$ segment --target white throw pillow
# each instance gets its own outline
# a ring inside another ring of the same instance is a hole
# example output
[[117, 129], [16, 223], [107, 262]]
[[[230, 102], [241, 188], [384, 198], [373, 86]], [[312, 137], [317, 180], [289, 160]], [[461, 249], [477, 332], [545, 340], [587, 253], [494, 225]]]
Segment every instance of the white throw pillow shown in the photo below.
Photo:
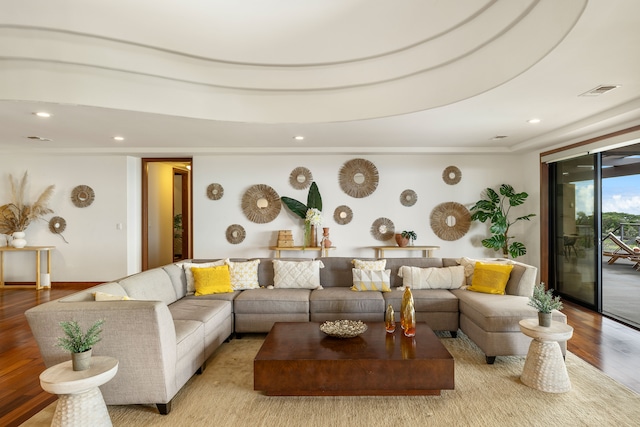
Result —
[[319, 272], [324, 266], [321, 261], [287, 261], [273, 260], [274, 272], [274, 288], [321, 289]]
[[403, 266], [399, 269], [398, 276], [403, 278], [403, 286], [413, 289], [457, 289], [465, 285], [464, 266], [438, 267], [423, 268], [408, 266]]
[[390, 277], [391, 271], [390, 269], [384, 270], [374, 270], [360, 269], [352, 268], [353, 284], [350, 290], [359, 291], [371, 291], [390, 292]]
[[386, 266], [386, 259], [374, 260], [368, 260], [352, 259], [352, 263], [356, 269], [371, 270], [385, 270]]
[[98, 291], [94, 293], [94, 297], [95, 301], [122, 301], [131, 300], [133, 299], [127, 296], [115, 295]]
[[187, 295], [193, 295], [195, 292], [195, 282], [193, 274], [191, 268], [205, 268], [225, 265], [224, 260], [218, 260], [218, 261], [203, 263], [192, 263], [186, 262], [178, 264], [184, 269], [187, 285]]
[[227, 258], [225, 262], [229, 267], [231, 285], [234, 290], [256, 289], [260, 287], [258, 280], [258, 265], [261, 263], [259, 259], [243, 262], [235, 262], [231, 261]]

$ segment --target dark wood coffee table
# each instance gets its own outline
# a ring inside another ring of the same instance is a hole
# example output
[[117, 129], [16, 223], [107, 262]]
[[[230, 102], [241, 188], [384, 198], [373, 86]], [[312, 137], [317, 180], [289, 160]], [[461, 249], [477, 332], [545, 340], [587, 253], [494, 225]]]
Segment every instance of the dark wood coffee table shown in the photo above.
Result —
[[454, 359], [426, 323], [418, 323], [415, 337], [409, 338], [404, 336], [399, 325], [393, 334], [386, 333], [384, 323], [367, 322], [368, 330], [358, 337], [345, 339], [329, 337], [319, 330], [319, 323], [310, 322], [286, 323], [274, 323], [254, 361], [254, 389], [263, 391], [268, 395], [439, 395], [442, 389], [454, 389]]

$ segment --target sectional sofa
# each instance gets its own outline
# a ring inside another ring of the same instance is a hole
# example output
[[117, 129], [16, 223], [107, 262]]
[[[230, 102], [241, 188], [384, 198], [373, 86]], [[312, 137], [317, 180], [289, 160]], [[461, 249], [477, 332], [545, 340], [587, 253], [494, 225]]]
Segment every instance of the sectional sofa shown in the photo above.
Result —
[[[362, 259], [359, 263], [384, 263], [383, 278], [359, 281], [360, 292], [354, 284], [353, 257], [326, 257], [313, 260], [268, 258], [223, 260], [194, 260], [153, 269], [111, 282], [98, 285], [63, 298], [36, 306], [25, 313], [47, 367], [69, 359], [70, 355], [55, 345], [61, 332], [58, 322], [75, 319], [85, 328], [97, 319], [105, 319], [101, 342], [94, 347], [94, 355], [108, 355], [119, 359], [119, 371], [115, 378], [100, 388], [107, 404], [156, 404], [160, 413], [167, 414], [171, 409], [171, 400], [192, 375], [204, 369], [206, 361], [225, 340], [248, 333], [267, 333], [275, 322], [322, 322], [326, 320], [349, 319], [370, 322], [383, 321], [386, 307], [391, 304], [399, 314], [402, 291], [396, 289], [407, 283], [409, 270], [419, 275], [425, 271], [456, 272], [456, 284], [435, 289], [412, 289], [418, 322], [426, 322], [433, 330], [450, 332], [453, 338], [461, 329], [485, 353], [487, 363], [494, 363], [496, 356], [526, 354], [531, 340], [519, 331], [518, 320], [537, 317], [537, 312], [526, 304], [536, 281], [536, 267], [513, 261], [504, 295], [489, 294], [465, 289], [472, 279], [474, 260], [447, 258], [389, 258], [385, 260]], [[196, 296], [192, 294], [195, 280], [205, 271], [218, 270], [201, 268], [227, 265], [243, 286], [238, 290]], [[369, 286], [385, 282], [385, 290], [369, 290]], [[566, 323], [566, 316], [556, 311], [553, 319]], [[463, 283], [459, 283], [459, 269], [465, 267]], [[302, 275], [297, 269], [304, 266]], [[503, 265], [508, 261], [494, 261]]]

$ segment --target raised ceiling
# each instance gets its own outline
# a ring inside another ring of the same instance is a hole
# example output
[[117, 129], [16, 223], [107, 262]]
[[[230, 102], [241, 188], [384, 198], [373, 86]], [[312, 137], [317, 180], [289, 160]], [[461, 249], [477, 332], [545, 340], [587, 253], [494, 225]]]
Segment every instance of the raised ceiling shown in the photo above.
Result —
[[[0, 152], [67, 152], [152, 154], [327, 152], [521, 152], [571, 142], [640, 123], [640, 30], [637, 24], [640, 2], [629, 0], [456, 0], [408, 0], [401, 2], [366, 0], [321, 1], [271, 0], [165, 2], [113, 0], [107, 2], [22, 0], [4, 6], [0, 25]], [[602, 84], [620, 87], [599, 96], [579, 96]], [[31, 114], [44, 109], [54, 116], [43, 120]], [[534, 126], [526, 121], [534, 117], [542, 120]], [[124, 142], [113, 141], [113, 135], [124, 135]], [[294, 135], [304, 135], [304, 142], [294, 142]], [[51, 141], [32, 140], [28, 136], [37, 136]]]

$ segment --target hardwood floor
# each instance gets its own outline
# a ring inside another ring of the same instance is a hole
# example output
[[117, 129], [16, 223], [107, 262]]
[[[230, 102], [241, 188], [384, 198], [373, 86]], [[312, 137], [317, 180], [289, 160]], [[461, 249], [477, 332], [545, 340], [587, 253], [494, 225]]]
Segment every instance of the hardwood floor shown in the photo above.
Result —
[[[94, 284], [67, 286], [61, 287], [55, 283], [52, 290], [14, 289], [0, 290], [0, 402], [0, 426], [12, 427], [17, 426], [54, 401], [56, 397], [43, 391], [39, 384], [39, 376], [45, 367], [24, 315], [28, 308], [69, 294]], [[575, 354], [601, 370], [609, 376], [640, 394], [640, 331], [629, 327], [565, 301], [564, 313], [568, 316], [569, 322], [574, 328], [574, 336], [568, 343], [568, 350]]]

